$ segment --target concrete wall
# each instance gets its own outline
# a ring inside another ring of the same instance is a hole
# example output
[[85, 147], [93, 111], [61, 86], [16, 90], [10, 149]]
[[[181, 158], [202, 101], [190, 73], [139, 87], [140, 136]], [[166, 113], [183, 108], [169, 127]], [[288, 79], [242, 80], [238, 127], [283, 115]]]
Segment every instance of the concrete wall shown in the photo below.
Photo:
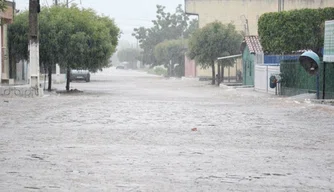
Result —
[[[278, 0], [185, 0], [185, 9], [187, 13], [191, 14], [195, 14], [199, 15], [199, 26], [202, 27], [209, 23], [217, 20], [223, 23], [227, 23], [232, 22], [236, 25], [237, 30], [245, 31], [246, 17], [248, 21], [249, 35], [257, 35], [257, 23], [258, 19], [263, 13], [272, 12], [278, 12]], [[288, 10], [304, 8], [315, 8], [334, 7], [334, 0], [285, 0], [284, 6], [284, 10]], [[206, 69], [204, 70], [197, 66], [197, 77], [211, 77], [211, 69]], [[231, 69], [231, 71], [235, 71], [235, 69]]]
[[[185, 0], [185, 8], [187, 13], [199, 14], [199, 22], [200, 28], [211, 22], [216, 20], [220, 21], [224, 23], [234, 22], [238, 30], [244, 31], [245, 27], [245, 17], [248, 21], [250, 35], [257, 35], [257, 23], [258, 19], [263, 13], [272, 12], [278, 12], [278, 0]], [[306, 8], [315, 8], [334, 7], [334, 0], [284, 0], [284, 10], [288, 10]]]
[[17, 63], [16, 64], [16, 77], [15, 81], [21, 84], [28, 84], [28, 72], [27, 74], [28, 66], [27, 61], [21, 61]]
[[190, 60], [186, 55], [185, 58], [185, 77], [189, 77], [192, 78], [196, 77], [196, 64], [194, 60]]
[[[237, 70], [241, 70], [242, 72], [242, 61], [241, 59], [237, 59], [237, 61], [235, 67], [230, 67], [230, 69], [226, 68], [225, 68], [224, 72], [224, 76], [227, 77], [230, 75], [232, 78], [236, 77], [236, 72]], [[200, 66], [196, 66], [196, 73], [197, 77], [212, 77], [212, 71], [211, 67], [206, 69], [201, 69], [201, 67]], [[216, 67], [216, 73], [218, 73], [217, 68], [217, 64]], [[230, 74], [229, 72], [230, 70]]]

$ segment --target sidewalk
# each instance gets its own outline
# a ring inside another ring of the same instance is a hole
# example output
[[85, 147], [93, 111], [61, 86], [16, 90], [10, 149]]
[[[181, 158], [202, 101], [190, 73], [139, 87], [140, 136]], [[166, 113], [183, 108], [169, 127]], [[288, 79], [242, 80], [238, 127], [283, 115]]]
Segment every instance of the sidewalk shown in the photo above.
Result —
[[38, 94], [38, 90], [35, 89], [31, 87], [27, 84], [16, 84], [12, 85], [4, 84], [0, 84], [0, 97], [11, 97], [9, 98], [18, 97], [22, 97], [29, 98], [36, 97]]

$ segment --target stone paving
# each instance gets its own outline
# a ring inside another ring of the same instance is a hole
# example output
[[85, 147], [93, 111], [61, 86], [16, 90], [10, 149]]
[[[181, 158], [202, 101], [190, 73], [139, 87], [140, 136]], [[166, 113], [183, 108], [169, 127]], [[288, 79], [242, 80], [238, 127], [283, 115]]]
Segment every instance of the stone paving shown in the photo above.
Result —
[[[213, 87], [204, 82], [162, 78], [140, 72], [108, 69], [103, 72], [93, 75], [91, 83], [81, 82], [72, 82], [72, 88], [84, 91], [73, 94], [51, 94], [45, 97], [36, 99], [24, 98], [0, 98], [0, 191], [180, 191], [334, 191], [334, 107], [291, 100], [245, 90], [230, 90]], [[57, 89], [64, 89], [65, 85], [57, 85]]]

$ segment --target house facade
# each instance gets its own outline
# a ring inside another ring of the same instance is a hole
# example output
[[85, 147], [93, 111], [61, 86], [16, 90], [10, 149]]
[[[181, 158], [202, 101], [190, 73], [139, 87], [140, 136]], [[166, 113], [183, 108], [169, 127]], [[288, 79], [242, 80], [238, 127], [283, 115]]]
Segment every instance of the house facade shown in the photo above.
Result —
[[243, 43], [241, 44], [242, 60], [242, 66], [243, 72], [242, 70], [243, 84], [245, 85], [254, 86], [255, 74], [255, 64], [256, 64], [260, 63], [263, 57], [263, 51], [262, 47], [258, 38], [258, 36], [246, 36], [244, 39]]
[[[334, 0], [185, 0], [185, 10], [187, 14], [193, 15], [197, 15], [199, 20], [199, 27], [203, 27], [207, 24], [217, 20], [223, 23], [228, 23], [232, 22], [236, 25], [236, 29], [243, 32], [247, 35], [257, 35], [257, 29], [258, 31], [257, 23], [260, 16], [265, 13], [270, 12], [276, 12], [280, 10], [289, 10], [307, 8], [317, 8], [334, 7]], [[211, 69], [204, 70], [197, 66], [196, 69], [196, 75], [200, 77], [204, 76], [211, 77]], [[239, 67], [242, 65], [241, 60], [239, 60], [238, 63]], [[237, 70], [231, 69], [232, 72]], [[235, 75], [233, 72], [231, 75]]]
[[1, 47], [0, 52], [0, 83], [6, 82], [5, 83], [9, 82], [9, 65], [8, 46], [7, 33], [8, 25], [13, 22], [14, 8], [14, 3], [12, 2], [6, 1], [6, 8], [4, 11], [0, 11], [0, 23], [1, 21], [0, 30], [0, 43]]

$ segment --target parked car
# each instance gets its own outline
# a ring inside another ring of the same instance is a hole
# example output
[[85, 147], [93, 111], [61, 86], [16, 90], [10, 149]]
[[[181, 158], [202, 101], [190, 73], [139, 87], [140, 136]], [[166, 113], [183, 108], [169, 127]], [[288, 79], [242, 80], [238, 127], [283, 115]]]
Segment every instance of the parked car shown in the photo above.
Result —
[[71, 72], [70, 81], [77, 80], [85, 80], [86, 82], [90, 82], [90, 72], [87, 70], [71, 70]]
[[115, 68], [118, 69], [124, 69], [126, 68], [122, 65], [119, 65]]

